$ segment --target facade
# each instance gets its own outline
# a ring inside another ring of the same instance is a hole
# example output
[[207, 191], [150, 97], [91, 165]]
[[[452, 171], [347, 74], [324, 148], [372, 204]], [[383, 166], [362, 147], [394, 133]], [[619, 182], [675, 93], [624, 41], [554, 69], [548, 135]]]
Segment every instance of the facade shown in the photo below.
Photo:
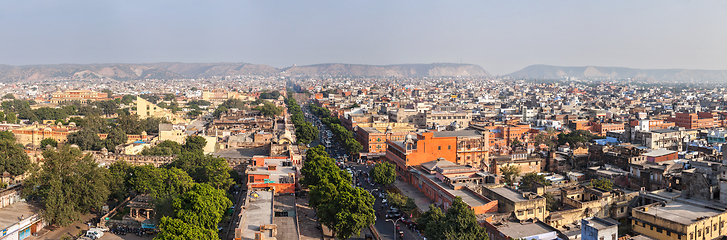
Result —
[[[0, 239], [5, 240], [21, 240], [30, 237], [47, 225], [47, 222], [42, 219], [40, 208], [23, 201], [18, 201], [0, 208], [0, 235]], [[0, 193], [2, 194], [7, 191], [13, 191], [13, 189], [7, 189]]]
[[167, 140], [176, 142], [180, 144], [185, 144], [186, 134], [185, 135], [186, 125], [177, 124], [159, 124], [159, 141], [165, 141]]
[[666, 203], [660, 202], [633, 208], [631, 214], [632, 217], [631, 226], [634, 231], [656, 239], [690, 240], [701, 239], [715, 239], [727, 232], [724, 222], [727, 217], [727, 212], [723, 209], [718, 210], [711, 206], [690, 203], [678, 201], [675, 201]]
[[16, 139], [16, 143], [22, 144], [24, 146], [28, 146], [29, 144], [36, 147], [45, 147], [40, 145], [42, 140], [48, 138], [56, 140], [59, 143], [66, 143], [68, 135], [71, 133], [77, 132], [78, 128], [75, 127], [75, 123], [72, 123], [67, 126], [60, 125], [44, 125], [36, 123], [28, 126], [13, 129], [12, 132]]
[[73, 101], [79, 101], [82, 103], [88, 103], [94, 101], [104, 100], [108, 99], [107, 93], [98, 92], [87, 90], [68, 90], [66, 91], [59, 91], [53, 92], [51, 97], [50, 102], [58, 104], [59, 103]]
[[678, 158], [678, 154], [676, 151], [668, 150], [653, 150], [653, 151], [642, 154], [642, 155], [647, 157], [646, 158], [647, 162], [660, 162], [679, 159]]
[[434, 111], [429, 110], [418, 113], [414, 118], [414, 124], [421, 128], [433, 128], [439, 126], [449, 126], [454, 124], [458, 124], [462, 128], [467, 128], [472, 120], [472, 113], [468, 111], [457, 111], [453, 112], [447, 111]]
[[168, 109], [163, 108], [156, 105], [140, 97], [137, 97], [136, 102], [136, 111], [131, 111], [138, 115], [140, 119], [145, 119], [150, 117], [159, 118], [164, 118], [173, 123], [181, 122], [182, 118], [174, 114]]
[[685, 140], [690, 141], [696, 139], [697, 135], [697, 131], [683, 128], [676, 129], [663, 129], [657, 130], [636, 132], [632, 143], [640, 144], [647, 148], [658, 149], [667, 149], [681, 151], [684, 146]]
[[546, 206], [546, 201], [545, 197], [539, 195], [531, 192], [523, 192], [507, 187], [497, 187], [493, 188], [483, 187], [481, 190], [483, 195], [487, 198], [498, 201], [498, 211], [502, 213], [514, 213], [516, 219], [523, 221], [525, 220], [534, 218], [544, 220], [549, 215]]
[[696, 113], [676, 113], [674, 117], [670, 117], [666, 119], [669, 121], [675, 123], [677, 127], [682, 127], [688, 129], [702, 129], [715, 127], [716, 123], [715, 118], [713, 114], [708, 112], [700, 112]]
[[479, 175], [476, 169], [469, 167], [456, 165], [450, 162], [442, 159], [423, 164], [419, 167], [410, 169], [411, 175], [408, 182], [434, 202], [435, 206], [445, 209], [450, 207], [455, 197], [459, 196], [476, 214], [480, 214], [497, 212], [498, 203], [484, 196], [469, 188], [468, 185], [476, 185], [484, 183], [484, 178]]
[[617, 224], [613, 223], [597, 217], [581, 219], [581, 234], [582, 240], [618, 240], [618, 228]]
[[355, 135], [356, 140], [364, 147], [361, 153], [360, 153], [362, 157], [372, 158], [384, 156], [387, 148], [386, 140], [399, 141], [403, 141], [407, 134], [414, 134], [415, 128], [408, 124], [404, 123], [386, 123], [382, 124], [376, 123], [362, 123], [356, 128]]

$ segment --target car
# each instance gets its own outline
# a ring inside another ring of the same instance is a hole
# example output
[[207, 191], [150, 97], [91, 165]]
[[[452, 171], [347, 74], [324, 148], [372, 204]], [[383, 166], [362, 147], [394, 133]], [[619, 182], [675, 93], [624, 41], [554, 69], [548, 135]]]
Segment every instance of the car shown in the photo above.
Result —
[[386, 198], [383, 198], [382, 200], [382, 204], [384, 204], [388, 202]]
[[401, 217], [401, 212], [393, 212], [391, 213], [387, 213], [386, 216], [387, 219], [393, 219]]

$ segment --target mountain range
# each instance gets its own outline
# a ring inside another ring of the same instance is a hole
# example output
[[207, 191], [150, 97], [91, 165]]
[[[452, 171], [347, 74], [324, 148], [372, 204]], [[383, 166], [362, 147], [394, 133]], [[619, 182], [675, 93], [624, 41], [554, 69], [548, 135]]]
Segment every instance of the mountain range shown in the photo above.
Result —
[[543, 65], [532, 65], [520, 70], [507, 75], [514, 78], [545, 79], [578, 78], [583, 79], [625, 79], [650, 80], [664, 82], [709, 82], [714, 83], [727, 82], [727, 70], [704, 70], [682, 69], [638, 69], [619, 67], [602, 67], [594, 66], [570, 67]]
[[[13, 66], [0, 64], [0, 82], [28, 81], [50, 79], [97, 79], [101, 78], [119, 80], [198, 78], [221, 76], [256, 75], [261, 76], [311, 76], [388, 77], [398, 78], [417, 77], [491, 77], [489, 73], [479, 65], [447, 63], [385, 65], [369, 65], [332, 63], [278, 68], [261, 64], [239, 63], [149, 63], [145, 64], [65, 64]], [[727, 82], [727, 70], [658, 69], [639, 69], [619, 67], [608, 67], [590, 66], [574, 67], [543, 65], [532, 65], [504, 76], [514, 78], [537, 79], [563, 79], [568, 78], [591, 79], [631, 79], [664, 82], [703, 82], [720, 83]]]
[[227, 76], [248, 75], [271, 76], [281, 75], [286, 76], [340, 76], [363, 77], [395, 77], [399, 78], [412, 77], [442, 77], [457, 76], [470, 77], [491, 76], [482, 67], [471, 64], [437, 63], [429, 64], [375, 65], [346, 64], [332, 63], [290, 67], [281, 69], [266, 65], [243, 63], [151, 63], [147, 64], [69, 64], [16, 66], [0, 65], [0, 82], [9, 82], [60, 78], [83, 79], [104, 78], [118, 80], [156, 79], [191, 78], [196, 78], [216, 76]]

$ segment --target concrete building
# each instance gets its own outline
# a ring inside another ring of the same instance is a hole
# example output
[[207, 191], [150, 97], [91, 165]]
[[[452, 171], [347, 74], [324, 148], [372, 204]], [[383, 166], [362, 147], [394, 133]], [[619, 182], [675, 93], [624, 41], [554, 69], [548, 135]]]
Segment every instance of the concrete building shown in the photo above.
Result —
[[529, 239], [548, 240], [561, 239], [558, 230], [540, 221], [532, 221], [514, 222], [506, 221], [492, 224], [488, 222], [484, 223], [490, 240], [500, 240], [523, 239]]
[[697, 138], [697, 131], [688, 129], [678, 128], [680, 129], [663, 129], [648, 131], [640, 131], [635, 133], [635, 138], [633, 139], [633, 143], [642, 145], [645, 147], [655, 149], [666, 149], [678, 151], [683, 151], [685, 141], [691, 141]]
[[48, 224], [42, 218], [40, 208], [24, 201], [19, 201], [1, 208], [0, 209], [0, 239], [5, 240], [20, 240], [28, 238]]
[[483, 187], [481, 190], [482, 195], [490, 199], [498, 201], [498, 212], [505, 213], [514, 213], [516, 219], [524, 221], [525, 220], [534, 218], [543, 221], [549, 214], [546, 208], [546, 198], [531, 192], [521, 192], [508, 187], [499, 187], [493, 188]]
[[582, 240], [618, 240], [618, 224], [596, 217], [592, 218], [586, 218], [581, 220], [581, 234]]
[[727, 218], [727, 213], [725, 209], [716, 207], [712, 205], [696, 204], [696, 202], [689, 202], [678, 199], [669, 203], [659, 202], [638, 207], [632, 209], [632, 227], [633, 231], [637, 232], [656, 239], [692, 240], [699, 239], [714, 239], [725, 234], [727, 230], [724, 223]]
[[432, 111], [428, 110], [418, 113], [414, 118], [414, 124], [421, 128], [433, 128], [439, 126], [448, 126], [454, 124], [458, 124], [462, 128], [467, 128], [471, 121], [473, 116], [470, 111]]
[[78, 101], [82, 103], [88, 103], [94, 101], [105, 100], [109, 97], [106, 93], [98, 92], [87, 90], [67, 90], [65, 91], [57, 91], [52, 93], [51, 96], [50, 102], [58, 104], [58, 103], [74, 101]]
[[161, 123], [163, 124], [159, 124], [159, 141], [165, 141], [167, 140], [176, 142], [180, 144], [184, 144], [187, 137], [185, 133], [186, 129], [186, 125], [180, 124], [167, 124]]
[[678, 127], [682, 127], [688, 129], [703, 129], [715, 127], [716, 124], [715, 117], [712, 113], [708, 112], [700, 112], [696, 113], [676, 113], [675, 117], [671, 117], [667, 118], [667, 121], [674, 122]]
[[173, 123], [183, 122], [183, 117], [178, 116], [174, 114], [168, 109], [160, 107], [142, 98], [137, 96], [136, 103], [136, 110], [130, 112], [137, 114], [140, 119], [145, 119], [150, 117], [159, 118], [163, 118]]

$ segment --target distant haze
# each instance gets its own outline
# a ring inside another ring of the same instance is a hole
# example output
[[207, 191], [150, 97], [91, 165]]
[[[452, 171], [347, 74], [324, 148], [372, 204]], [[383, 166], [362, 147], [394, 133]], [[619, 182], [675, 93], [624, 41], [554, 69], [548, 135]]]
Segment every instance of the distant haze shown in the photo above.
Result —
[[368, 1], [192, 1], [163, 0], [153, 1], [119, 0], [55, 1], [0, 1], [0, 64], [19, 65], [73, 63], [238, 62], [264, 64], [279, 68], [325, 63], [388, 65], [407, 63], [469, 63], [479, 65], [494, 75], [508, 74], [535, 64], [567, 66], [600, 66], [648, 69], [700, 69], [727, 70], [727, 5], [727, 1], [670, 1], [656, 0], [634, 1]]

